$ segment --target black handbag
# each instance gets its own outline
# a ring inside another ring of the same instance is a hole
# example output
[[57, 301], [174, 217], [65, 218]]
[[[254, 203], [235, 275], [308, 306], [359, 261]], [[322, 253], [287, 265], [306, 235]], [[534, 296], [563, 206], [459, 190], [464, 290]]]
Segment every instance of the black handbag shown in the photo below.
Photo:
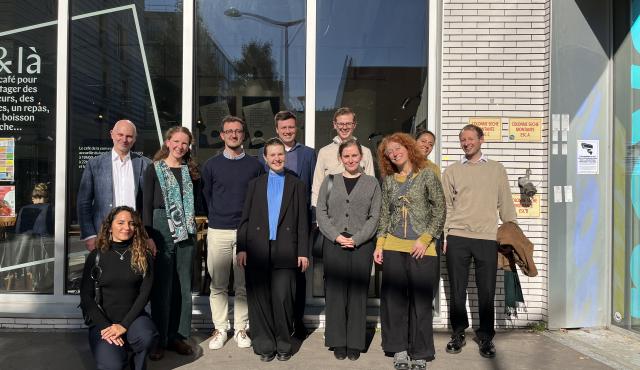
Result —
[[[102, 273], [102, 269], [99, 265], [100, 256], [100, 252], [97, 251], [94, 264], [90, 274], [90, 278], [94, 281], [94, 300], [99, 310], [104, 314], [102, 307], [102, 292], [101, 288], [99, 284], [99, 280]], [[88, 311], [84, 306], [82, 302], [77, 306], [81, 308], [85, 325], [89, 327], [94, 326], [93, 321]]]
[[[312, 253], [313, 257], [318, 258], [323, 258], [323, 247], [325, 238], [323, 234], [320, 232], [319, 228], [316, 228], [314, 238], [312, 249]], [[333, 185], [334, 175], [330, 174], [332, 175], [328, 175], [327, 193], [326, 197], [327, 201], [328, 201]]]

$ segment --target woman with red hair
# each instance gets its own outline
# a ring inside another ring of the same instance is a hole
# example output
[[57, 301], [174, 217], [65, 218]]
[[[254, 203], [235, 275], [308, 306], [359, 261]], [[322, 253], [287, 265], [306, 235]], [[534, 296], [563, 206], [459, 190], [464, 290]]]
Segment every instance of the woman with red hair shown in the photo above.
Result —
[[395, 133], [384, 138], [380, 144], [378, 150], [380, 172], [383, 177], [382, 192], [382, 203], [374, 261], [383, 265], [381, 295], [382, 348], [386, 352], [394, 353], [394, 368], [399, 369], [423, 369], [434, 359], [435, 351], [433, 339], [432, 314], [433, 289], [439, 278], [435, 240], [441, 235], [445, 219], [445, 205], [442, 185], [433, 172], [427, 168], [426, 159], [411, 136], [403, 133]]

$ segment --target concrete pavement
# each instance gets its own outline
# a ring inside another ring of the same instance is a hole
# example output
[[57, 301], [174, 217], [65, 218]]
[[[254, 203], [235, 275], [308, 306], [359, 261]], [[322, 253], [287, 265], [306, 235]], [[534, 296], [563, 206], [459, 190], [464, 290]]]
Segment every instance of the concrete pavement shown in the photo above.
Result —
[[[499, 331], [495, 339], [498, 356], [494, 359], [485, 359], [479, 355], [476, 343], [472, 341], [473, 333], [468, 333], [467, 345], [460, 354], [452, 355], [443, 351], [450, 335], [442, 331], [435, 334], [436, 358], [429, 368], [436, 369], [484, 369], [488, 370], [515, 369], [595, 369], [626, 368], [624, 363], [609, 362], [606, 355], [595, 354], [591, 357], [568, 347], [569, 341], [561, 342], [563, 333], [556, 333], [557, 339], [550, 335], [522, 330]], [[191, 340], [197, 349], [195, 355], [186, 357], [169, 352], [163, 361], [149, 363], [148, 370], [181, 369], [281, 369], [302, 369], [306, 370], [325, 369], [392, 369], [392, 358], [385, 356], [380, 347], [380, 333], [371, 331], [368, 351], [356, 362], [347, 360], [339, 361], [324, 347], [322, 332], [314, 332], [303, 342], [296, 345], [297, 353], [287, 362], [262, 363], [250, 349], [239, 349], [231, 338], [222, 350], [214, 351], [208, 349], [208, 332], [195, 332]], [[6, 370], [93, 369], [93, 362], [86, 338], [86, 331], [58, 332], [26, 331], [5, 331], [0, 331], [0, 368]], [[612, 352], [612, 358], [621, 357]]]

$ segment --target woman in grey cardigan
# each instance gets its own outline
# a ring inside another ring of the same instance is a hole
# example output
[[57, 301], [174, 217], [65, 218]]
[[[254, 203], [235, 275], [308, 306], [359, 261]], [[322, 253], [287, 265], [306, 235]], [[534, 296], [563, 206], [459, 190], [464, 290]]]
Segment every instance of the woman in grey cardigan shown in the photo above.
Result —
[[344, 359], [357, 360], [361, 352], [365, 349], [366, 304], [374, 247], [374, 238], [379, 217], [381, 202], [381, 191], [376, 178], [362, 173], [360, 169], [360, 162], [362, 158], [362, 148], [358, 142], [352, 139], [343, 142], [339, 147], [339, 157], [345, 168], [343, 173], [326, 177], [320, 188], [316, 211], [317, 224], [325, 238], [323, 249], [326, 296], [326, 317], [325, 346], [334, 348], [334, 356], [340, 360]]

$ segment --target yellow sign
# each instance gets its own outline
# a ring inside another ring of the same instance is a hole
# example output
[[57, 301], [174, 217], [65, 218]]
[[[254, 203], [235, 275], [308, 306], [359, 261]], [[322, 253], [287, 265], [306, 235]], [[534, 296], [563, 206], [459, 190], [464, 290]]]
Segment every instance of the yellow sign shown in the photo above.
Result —
[[484, 142], [498, 142], [502, 141], [502, 123], [500, 117], [470, 117], [468, 123], [480, 127], [484, 133]]
[[509, 118], [509, 137], [510, 141], [523, 142], [538, 142], [542, 141], [542, 118]]
[[512, 194], [512, 197], [515, 208], [516, 208], [517, 218], [540, 218], [540, 195], [538, 194], [534, 195], [531, 199], [531, 205], [526, 207], [521, 204], [521, 194]]

